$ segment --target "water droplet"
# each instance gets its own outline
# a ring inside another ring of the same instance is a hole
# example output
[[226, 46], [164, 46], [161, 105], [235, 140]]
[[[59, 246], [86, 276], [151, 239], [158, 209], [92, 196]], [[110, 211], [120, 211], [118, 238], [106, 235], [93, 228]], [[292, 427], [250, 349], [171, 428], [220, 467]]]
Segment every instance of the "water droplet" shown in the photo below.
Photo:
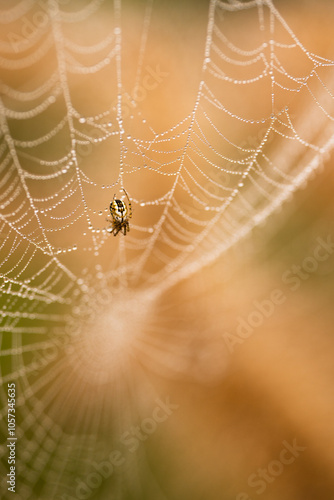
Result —
[[86, 123], [86, 119], [83, 117], [82, 116], [79, 120], [80, 123]]

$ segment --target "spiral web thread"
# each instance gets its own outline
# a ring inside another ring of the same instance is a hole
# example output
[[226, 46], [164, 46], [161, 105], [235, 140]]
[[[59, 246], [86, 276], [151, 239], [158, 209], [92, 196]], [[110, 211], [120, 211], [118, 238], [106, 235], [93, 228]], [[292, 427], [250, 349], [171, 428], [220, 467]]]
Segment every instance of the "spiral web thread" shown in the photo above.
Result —
[[[131, 113], [124, 115], [124, 100], [131, 104], [130, 89], [123, 81], [124, 62], [121, 0], [115, 0], [113, 6], [102, 0], [92, 0], [84, 3], [23, 0], [1, 11], [0, 66], [2, 70], [0, 106], [1, 143], [0, 148], [1, 293], [2, 399], [1, 421], [2, 433], [6, 435], [7, 383], [15, 381], [21, 386], [17, 403], [17, 435], [24, 450], [18, 459], [22, 476], [20, 480], [20, 499], [33, 498], [41, 487], [41, 498], [53, 498], [68, 487], [69, 472], [64, 470], [75, 455], [79, 461], [74, 467], [84, 470], [86, 457], [97, 446], [93, 419], [88, 430], [79, 436], [64, 429], [52, 416], [51, 405], [59, 405], [57, 389], [64, 377], [64, 362], [60, 357], [40, 367], [37, 376], [33, 353], [51, 347], [66, 323], [70, 337], [84, 310], [99, 316], [102, 301], [93, 301], [97, 291], [105, 295], [105, 304], [116, 302], [122, 310], [122, 300], [133, 300], [132, 292], [144, 298], [156, 296], [210, 263], [272, 213], [321, 165], [333, 146], [333, 62], [307, 51], [269, 0], [227, 1], [212, 0], [208, 7], [207, 33], [203, 46], [202, 74], [193, 108], [188, 115], [167, 130], [155, 131], [144, 117], [138, 104], [132, 102]], [[123, 187], [129, 195], [133, 211], [129, 235], [113, 237], [106, 221], [110, 201], [115, 194], [126, 202]], [[145, 49], [150, 42], [150, 25], [155, 4], [147, 1], [133, 87], [137, 92], [144, 70]], [[92, 23], [100, 21], [102, 15], [107, 21], [97, 30], [89, 30], [89, 43], [83, 43], [79, 35]], [[235, 27], [246, 14], [252, 35], [247, 41]], [[7, 447], [1, 446], [2, 478], [7, 474]], [[52, 391], [44, 392], [51, 383]]]

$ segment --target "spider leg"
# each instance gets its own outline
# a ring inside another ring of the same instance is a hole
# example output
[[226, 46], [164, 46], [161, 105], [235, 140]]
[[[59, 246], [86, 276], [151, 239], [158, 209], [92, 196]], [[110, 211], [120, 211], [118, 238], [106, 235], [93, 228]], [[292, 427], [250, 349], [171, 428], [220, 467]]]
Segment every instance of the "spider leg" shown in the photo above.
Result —
[[113, 233], [113, 221], [109, 219], [106, 219], [106, 221], [110, 223], [112, 226], [107, 229], [107, 232], [112, 233]]
[[123, 188], [122, 188], [127, 198], [129, 210], [129, 213], [128, 218], [131, 218], [132, 216], [132, 209], [131, 202], [127, 193], [125, 189]]

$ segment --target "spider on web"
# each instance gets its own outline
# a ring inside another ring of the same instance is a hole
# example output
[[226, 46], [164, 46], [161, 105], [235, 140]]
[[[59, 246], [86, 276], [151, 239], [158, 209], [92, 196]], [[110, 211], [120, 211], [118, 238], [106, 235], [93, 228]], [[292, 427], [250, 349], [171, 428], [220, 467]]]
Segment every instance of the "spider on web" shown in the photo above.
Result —
[[127, 198], [128, 202], [128, 207], [125, 202], [119, 199], [115, 199], [115, 194], [110, 204], [110, 211], [112, 219], [105, 219], [113, 225], [107, 230], [115, 236], [122, 230], [125, 237], [127, 230], [129, 233], [130, 229], [129, 220], [132, 216], [132, 211], [131, 202], [127, 193], [125, 189], [122, 188]]

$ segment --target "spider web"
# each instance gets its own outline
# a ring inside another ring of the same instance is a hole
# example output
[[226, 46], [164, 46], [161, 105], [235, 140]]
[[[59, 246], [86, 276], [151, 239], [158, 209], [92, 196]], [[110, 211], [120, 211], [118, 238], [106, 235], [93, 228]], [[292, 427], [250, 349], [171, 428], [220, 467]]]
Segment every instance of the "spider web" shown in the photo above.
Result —
[[[101, 0], [83, 2], [22, 0], [1, 11], [0, 65], [2, 69], [0, 108], [1, 132], [1, 214], [1, 260], [2, 382], [1, 431], [6, 437], [7, 383], [17, 382], [17, 435], [22, 450], [17, 459], [21, 475], [16, 484], [21, 498], [54, 498], [65, 492], [70, 495], [73, 474], [82, 474], [90, 468], [86, 458], [93, 454], [103, 460], [107, 452], [102, 433], [108, 426], [100, 416], [119, 409], [112, 432], [128, 427], [139, 410], [125, 405], [122, 412], [117, 405], [123, 390], [136, 391], [127, 368], [130, 350], [160, 372], [175, 371], [179, 360], [159, 359], [159, 337], [147, 327], [153, 301], [169, 288], [209, 264], [282, 205], [325, 159], [334, 144], [333, 109], [333, 62], [307, 51], [269, 0], [227, 1], [212, 0], [208, 3], [206, 36], [202, 40], [201, 70], [191, 110], [164, 128], [145, 117], [143, 95], [159, 87], [162, 97], [169, 73], [145, 60], [152, 46], [150, 35], [156, 21], [153, 0], [149, 1], [141, 14], [139, 50], [132, 68], [128, 68], [130, 42], [122, 25], [129, 11], [117, 0], [112, 4]], [[133, 214], [128, 235], [110, 236], [107, 209], [114, 195], [127, 203], [123, 187], [130, 197]], [[7, 447], [1, 448], [3, 478], [7, 473]], [[122, 479], [115, 480], [115, 498], [123, 498]], [[133, 479], [137, 465], [133, 457], [128, 458], [130, 473]], [[136, 336], [145, 324], [149, 341]], [[106, 399], [105, 384], [113, 386], [114, 396]], [[248, 36], [240, 27], [246, 24]]]

